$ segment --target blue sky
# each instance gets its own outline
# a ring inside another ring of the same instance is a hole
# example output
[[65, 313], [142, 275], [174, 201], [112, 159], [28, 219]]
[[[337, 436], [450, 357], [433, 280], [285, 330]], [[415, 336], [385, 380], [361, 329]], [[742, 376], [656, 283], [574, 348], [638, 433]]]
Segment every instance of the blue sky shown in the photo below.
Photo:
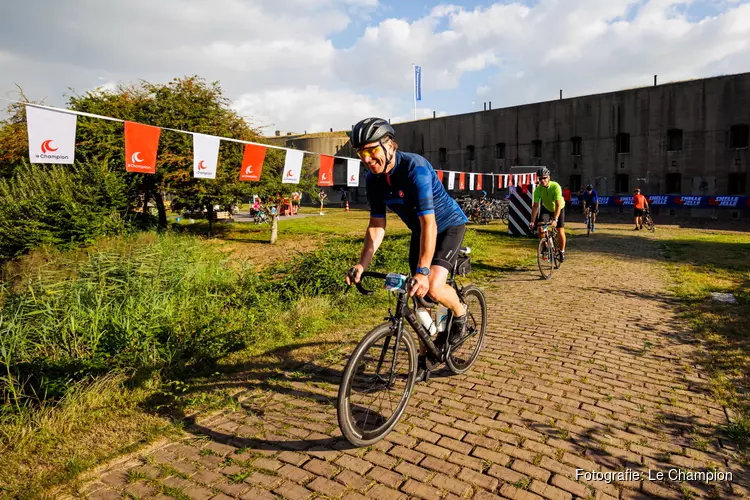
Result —
[[[93, 0], [30, 0], [9, 3], [0, 21], [0, 96], [12, 98], [17, 83], [29, 98], [63, 106], [71, 88], [78, 93], [142, 80], [159, 81], [195, 74], [220, 83], [236, 109], [264, 133], [346, 129], [363, 116], [382, 116], [399, 122], [413, 119], [411, 63], [422, 66], [423, 99], [418, 105], [418, 117], [463, 113], [481, 109], [488, 100], [496, 108], [558, 98], [560, 88], [566, 97], [651, 85], [655, 73], [661, 82], [750, 71], [750, 0], [545, 0], [510, 2], [460, 1], [448, 3], [384, 0], [193, 0], [132, 0], [126, 4]], [[55, 23], [31, 22], [43, 13]]]

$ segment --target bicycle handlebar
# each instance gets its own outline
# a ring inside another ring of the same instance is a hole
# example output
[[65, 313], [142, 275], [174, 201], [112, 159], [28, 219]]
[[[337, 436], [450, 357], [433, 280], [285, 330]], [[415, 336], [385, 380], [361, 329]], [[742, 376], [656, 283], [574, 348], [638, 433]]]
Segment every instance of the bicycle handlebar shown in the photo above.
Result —
[[[366, 271], [360, 277], [360, 282], [354, 282], [354, 278], [356, 277], [356, 268], [352, 267], [347, 271], [347, 275], [360, 293], [367, 296], [372, 295], [375, 291], [366, 289], [361, 285], [361, 280], [366, 277], [371, 277], [385, 280], [388, 274]], [[435, 303], [437, 303], [426, 297], [422, 298], [413, 295], [413, 299], [421, 306], [430, 309]], [[408, 293], [410, 289], [415, 285], [416, 281], [413, 277], [408, 279], [407, 283], [406, 292]]]

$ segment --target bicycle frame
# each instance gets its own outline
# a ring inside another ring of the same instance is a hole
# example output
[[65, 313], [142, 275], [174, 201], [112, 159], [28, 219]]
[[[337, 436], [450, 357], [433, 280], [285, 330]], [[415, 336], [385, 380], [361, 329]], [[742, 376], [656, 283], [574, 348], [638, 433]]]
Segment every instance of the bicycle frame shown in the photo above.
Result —
[[[441, 348], [437, 346], [428, 332], [418, 319], [415, 312], [408, 304], [408, 286], [406, 291], [399, 292], [394, 313], [389, 309], [389, 319], [396, 329], [396, 341], [394, 345], [395, 350], [400, 343], [403, 335], [403, 319], [407, 321], [424, 345], [431, 356], [439, 362], [444, 362], [447, 344]], [[391, 337], [387, 337], [381, 354], [376, 373], [379, 373], [388, 348]], [[452, 271], [446, 283], [453, 287], [460, 296], [460, 290], [456, 284], [454, 271]], [[360, 278], [371, 277], [385, 279], [386, 274], [370, 272], [364, 272]], [[374, 292], [362, 288], [361, 283], [356, 283], [357, 289], [366, 296]], [[450, 331], [453, 313], [449, 310], [446, 326], [446, 331]], [[388, 383], [392, 383], [396, 356], [393, 357], [391, 369], [391, 374]]]
[[553, 263], [553, 265], [557, 265], [556, 247], [555, 240], [556, 230], [551, 226], [551, 222], [541, 223], [543, 234], [543, 238], [548, 241], [548, 246], [552, 251], [550, 257]]

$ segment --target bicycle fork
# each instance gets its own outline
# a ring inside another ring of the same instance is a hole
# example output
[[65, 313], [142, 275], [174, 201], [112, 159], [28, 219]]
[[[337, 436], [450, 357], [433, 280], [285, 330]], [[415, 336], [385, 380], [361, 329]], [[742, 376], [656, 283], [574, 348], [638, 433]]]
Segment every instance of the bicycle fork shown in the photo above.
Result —
[[394, 380], [395, 366], [398, 349], [404, 334], [404, 329], [403, 320], [405, 319], [410, 325], [424, 344], [427, 350], [432, 357], [440, 362], [444, 361], [442, 351], [436, 346], [428, 332], [419, 321], [415, 313], [408, 308], [406, 295], [402, 293], [399, 297], [396, 309], [396, 314], [390, 318], [396, 331], [396, 338], [393, 347], [393, 355], [390, 368], [390, 375], [387, 380], [380, 372], [385, 362], [385, 357], [390, 346], [391, 339], [394, 335], [389, 335], [386, 339], [383, 348], [381, 352], [376, 371], [378, 379], [389, 386], [393, 384]]

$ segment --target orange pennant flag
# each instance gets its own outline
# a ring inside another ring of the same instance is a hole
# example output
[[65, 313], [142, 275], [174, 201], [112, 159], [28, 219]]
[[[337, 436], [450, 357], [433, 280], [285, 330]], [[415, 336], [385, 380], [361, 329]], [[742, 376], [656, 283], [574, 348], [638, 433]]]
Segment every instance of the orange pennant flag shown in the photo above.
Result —
[[131, 172], [151, 174], [155, 174], [158, 145], [161, 129], [158, 127], [125, 121], [125, 162], [127, 171]]
[[441, 170], [437, 170], [436, 172], [439, 179], [442, 184], [443, 181], [444, 173], [445, 172]]
[[483, 188], [483, 174], [477, 174], [476, 177], [476, 190], [482, 190]]
[[460, 173], [459, 176], [459, 184], [458, 189], [461, 190], [465, 190], [465, 173]]
[[334, 157], [327, 155], [320, 155], [320, 166], [319, 173], [318, 186], [333, 186], [333, 177]]
[[259, 181], [261, 176], [264, 161], [267, 149], [265, 146], [250, 144], [246, 144], [240, 171], [240, 181]]

